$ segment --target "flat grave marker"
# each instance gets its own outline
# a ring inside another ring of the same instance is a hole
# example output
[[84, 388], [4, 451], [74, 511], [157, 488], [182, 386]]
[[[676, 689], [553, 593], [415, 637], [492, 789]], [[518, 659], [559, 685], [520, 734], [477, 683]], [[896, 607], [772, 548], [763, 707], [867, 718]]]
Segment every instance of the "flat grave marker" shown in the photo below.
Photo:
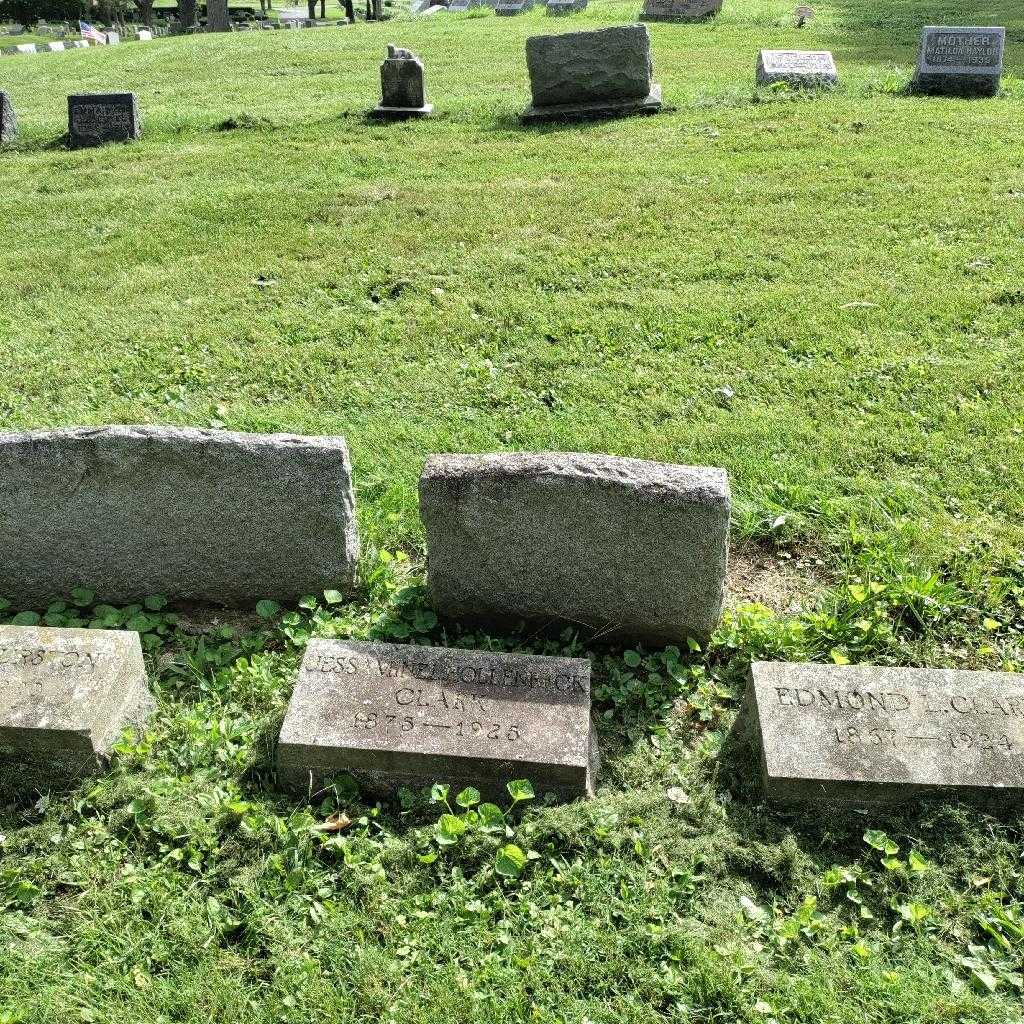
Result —
[[922, 31], [916, 70], [912, 86], [913, 91], [926, 94], [987, 97], [996, 95], [1000, 88], [1005, 46], [1005, 27], [964, 27], [926, 26]]
[[1024, 794], [1024, 675], [1010, 673], [759, 662], [752, 665], [746, 707], [761, 741], [763, 780], [768, 797], [781, 800], [845, 800], [853, 802], [893, 802], [933, 792], [960, 794], [1007, 791]]
[[756, 77], [757, 86], [768, 86], [781, 82], [797, 87], [809, 88], [834, 87], [839, 81], [837, 68], [832, 53], [827, 51], [762, 50], [759, 55]]
[[148, 686], [138, 632], [32, 627], [0, 626], [0, 785], [7, 789], [44, 789], [64, 784], [101, 767], [125, 727], [142, 724], [155, 705]]
[[550, 791], [568, 800], [593, 794], [597, 767], [597, 750], [591, 719], [590, 662], [585, 660], [361, 642], [315, 639], [308, 646], [280, 736], [277, 755], [279, 781], [284, 788], [305, 793], [314, 792], [338, 773], [349, 772], [371, 792], [389, 792], [404, 784], [415, 788], [441, 781], [458, 787], [469, 785], [498, 796], [510, 780], [528, 778], [539, 794]]

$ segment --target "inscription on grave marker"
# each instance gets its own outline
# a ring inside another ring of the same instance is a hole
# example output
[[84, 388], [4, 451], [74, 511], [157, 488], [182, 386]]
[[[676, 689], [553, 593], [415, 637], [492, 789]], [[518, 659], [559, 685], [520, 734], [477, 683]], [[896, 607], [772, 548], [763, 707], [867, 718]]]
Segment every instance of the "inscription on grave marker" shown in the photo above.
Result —
[[827, 51], [761, 50], [759, 56], [756, 77], [757, 85], [764, 86], [785, 82], [794, 86], [810, 87], [823, 86], [833, 86], [838, 84], [838, 73], [832, 53]]
[[69, 781], [96, 768], [108, 755], [112, 746], [126, 726], [143, 722], [153, 706], [146, 679], [139, 635], [133, 632], [5, 626], [0, 629], [0, 785], [4, 790], [43, 788]]
[[926, 26], [922, 31], [917, 68], [913, 84], [915, 91], [940, 94], [989, 96], [998, 92], [1002, 73], [1005, 38], [1005, 29], [1000, 27], [954, 27]]
[[122, 142], [140, 139], [141, 129], [136, 96], [132, 93], [118, 94], [83, 94], [68, 96], [69, 127], [68, 138], [70, 146], [75, 147], [99, 145], [110, 142]]
[[863, 800], [900, 800], [924, 790], [1024, 789], [1024, 676], [1004, 673], [772, 663], [754, 663], [747, 701], [761, 735], [764, 779], [767, 795], [785, 800], [837, 796]]
[[338, 772], [349, 771], [373, 790], [444, 781], [497, 791], [513, 778], [529, 777], [540, 791], [550, 790], [569, 798], [593, 792], [596, 753], [590, 720], [590, 665], [586, 660], [498, 654], [404, 645], [317, 640], [309, 644], [281, 734], [278, 750], [279, 778], [285, 787], [302, 791], [313, 790]]

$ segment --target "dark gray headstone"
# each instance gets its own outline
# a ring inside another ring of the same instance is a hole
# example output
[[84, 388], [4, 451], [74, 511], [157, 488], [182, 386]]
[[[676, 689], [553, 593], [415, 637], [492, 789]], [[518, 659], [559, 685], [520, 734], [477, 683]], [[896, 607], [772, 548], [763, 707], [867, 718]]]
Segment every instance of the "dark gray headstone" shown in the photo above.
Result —
[[499, 794], [510, 780], [528, 778], [539, 793], [553, 792], [566, 800], [593, 794], [598, 754], [591, 721], [590, 662], [582, 660], [348, 641], [312, 640], [306, 652], [278, 742], [278, 777], [284, 789], [312, 793], [339, 772], [351, 773], [371, 792], [388, 792], [402, 785], [418, 786], [441, 782], [457, 787], [471, 785], [489, 794]]
[[113, 142], [125, 142], [141, 139], [141, 127], [137, 99], [134, 93], [88, 94], [69, 95], [68, 100], [69, 126], [67, 143], [74, 148], [93, 146]]
[[597, 635], [642, 639], [658, 643], [683, 643], [688, 637], [704, 641], [717, 625], [723, 604], [730, 514], [730, 491], [725, 470], [671, 465], [599, 455], [551, 454], [440, 455], [429, 458], [420, 481], [420, 507], [427, 534], [429, 591], [436, 608], [446, 617], [507, 628], [522, 619], [539, 624], [570, 624]]
[[495, 13], [497, 16], [508, 17], [516, 16], [532, 9], [533, 5], [533, 0], [500, 0], [495, 6]]
[[32, 627], [0, 626], [0, 790], [8, 792], [58, 787], [100, 768], [126, 726], [141, 725], [155, 706], [148, 687], [138, 632]]
[[353, 583], [358, 549], [349, 453], [343, 438], [261, 435], [174, 428], [118, 426], [0, 434], [0, 595], [21, 607], [34, 607], [83, 586], [105, 601], [129, 601], [152, 595], [246, 605], [263, 598], [292, 600], [328, 589], [345, 589]]
[[0, 91], [0, 144], [13, 141], [17, 133], [17, 120], [15, 112], [10, 96], [7, 92]]
[[746, 707], [761, 738], [764, 783], [768, 797], [781, 800], [843, 799], [855, 802], [898, 801], [930, 792], [968, 793], [1024, 790], [1024, 676], [1008, 673], [756, 662], [752, 667]]
[[838, 85], [838, 73], [832, 53], [824, 51], [762, 50], [759, 55], [756, 77], [757, 86], [769, 86], [782, 81], [793, 87], [808, 88], [832, 87]]
[[913, 91], [921, 93], [966, 96], [992, 96], [998, 93], [1002, 76], [1005, 38], [1005, 27], [962, 27], [926, 26], [922, 32], [916, 71], [913, 83]]
[[423, 64], [411, 51], [389, 44], [387, 57], [381, 65], [382, 101], [370, 114], [375, 118], [389, 120], [428, 116], [434, 107], [426, 102]]
[[558, 16], [569, 15], [584, 10], [587, 6], [587, 0], [548, 0], [546, 7], [546, 13], [551, 16]]
[[641, 16], [644, 21], [692, 22], [711, 18], [722, 10], [723, 0], [646, 0]]
[[530, 122], [657, 112], [661, 107], [661, 87], [653, 82], [649, 32], [646, 25], [629, 25], [589, 31], [530, 37], [526, 42], [526, 55], [532, 94], [532, 103], [521, 117], [524, 122]]

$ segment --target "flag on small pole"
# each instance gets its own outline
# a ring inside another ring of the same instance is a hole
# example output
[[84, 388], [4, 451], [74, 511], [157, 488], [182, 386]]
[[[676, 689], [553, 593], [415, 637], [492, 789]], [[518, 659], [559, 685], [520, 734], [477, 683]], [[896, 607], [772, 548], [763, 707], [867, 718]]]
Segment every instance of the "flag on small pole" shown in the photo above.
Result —
[[105, 34], [97, 30], [90, 24], [80, 20], [79, 23], [79, 30], [83, 40], [92, 41], [98, 45], [102, 45], [106, 44], [106, 38]]

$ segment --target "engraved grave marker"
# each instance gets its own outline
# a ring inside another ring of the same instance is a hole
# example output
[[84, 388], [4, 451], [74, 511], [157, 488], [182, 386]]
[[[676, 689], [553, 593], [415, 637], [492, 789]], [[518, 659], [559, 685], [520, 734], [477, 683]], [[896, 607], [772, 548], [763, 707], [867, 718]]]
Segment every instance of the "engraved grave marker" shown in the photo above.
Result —
[[768, 86], [781, 81], [796, 87], [812, 88], [838, 85], [838, 73], [832, 53], [827, 51], [761, 50], [759, 56], [755, 82], [759, 86]]
[[1005, 27], [958, 27], [926, 26], [922, 31], [917, 66], [912, 89], [918, 93], [966, 96], [994, 96], [1000, 88], [1005, 40]]
[[710, 18], [720, 13], [724, 0], [646, 0], [640, 17], [644, 21], [671, 21], [693, 22]]
[[349, 772], [371, 791], [391, 791], [401, 785], [421, 786], [435, 782], [474, 786], [493, 795], [503, 791], [508, 780], [530, 778], [539, 794], [549, 790], [568, 800], [593, 794], [597, 765], [597, 750], [591, 723], [590, 666], [587, 660], [317, 639], [308, 646], [278, 742], [278, 773], [282, 787], [304, 793], [314, 791], [339, 772]]
[[8, 791], [50, 788], [88, 774], [103, 763], [126, 726], [142, 724], [155, 705], [148, 688], [139, 635], [135, 632], [34, 627], [0, 626], [0, 787]]
[[68, 109], [69, 119], [68, 142], [71, 147], [76, 148], [99, 145], [111, 142], [125, 142], [141, 139], [141, 128], [137, 100], [134, 93], [112, 94], [77, 94], [68, 97]]
[[752, 666], [746, 703], [761, 737], [763, 781], [768, 797], [783, 800], [843, 799], [866, 802], [895, 801], [930, 792], [966, 793], [987, 790], [1024, 791], [1024, 675], [1011, 673], [755, 662]]

